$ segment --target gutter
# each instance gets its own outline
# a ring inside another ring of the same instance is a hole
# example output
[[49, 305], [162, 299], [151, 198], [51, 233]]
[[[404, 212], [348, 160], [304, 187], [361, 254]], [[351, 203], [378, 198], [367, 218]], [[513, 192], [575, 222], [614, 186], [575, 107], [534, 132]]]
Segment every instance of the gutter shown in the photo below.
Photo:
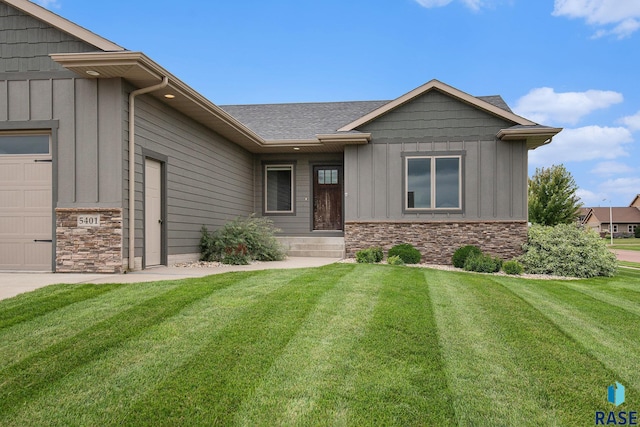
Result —
[[165, 88], [168, 84], [168, 77], [164, 76], [161, 83], [148, 87], [135, 90], [129, 94], [129, 154], [128, 158], [129, 172], [129, 226], [128, 224], [129, 232], [128, 263], [129, 270], [132, 271], [135, 269], [135, 97], [144, 94]]

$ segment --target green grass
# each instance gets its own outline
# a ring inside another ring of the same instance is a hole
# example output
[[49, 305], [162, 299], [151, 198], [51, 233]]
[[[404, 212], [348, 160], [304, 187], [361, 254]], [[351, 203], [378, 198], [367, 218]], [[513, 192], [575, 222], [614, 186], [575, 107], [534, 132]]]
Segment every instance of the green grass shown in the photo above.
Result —
[[640, 410], [640, 271], [622, 270], [618, 277], [571, 281], [545, 281], [379, 265], [337, 264], [320, 268], [234, 273], [180, 281], [119, 285], [56, 285], [0, 302], [0, 426], [62, 425], [167, 425], [355, 425], [593, 425], [595, 410], [610, 411], [614, 407], [606, 401], [606, 387], [617, 380], [626, 386], [626, 403], [615, 410]]
[[627, 267], [636, 268], [640, 269], [640, 263], [631, 262], [627, 261], [618, 261], [618, 264], [623, 267]]
[[610, 240], [606, 240], [607, 246], [611, 249], [632, 250], [636, 251], [640, 251], [640, 239], [636, 238], [617, 238], [613, 240], [613, 245], [610, 244]]

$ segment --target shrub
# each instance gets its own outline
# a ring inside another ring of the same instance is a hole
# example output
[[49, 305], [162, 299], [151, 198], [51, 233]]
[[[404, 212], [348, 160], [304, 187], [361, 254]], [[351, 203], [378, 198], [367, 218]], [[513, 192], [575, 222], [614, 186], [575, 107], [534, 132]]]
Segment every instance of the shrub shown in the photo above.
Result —
[[464, 268], [465, 262], [468, 257], [478, 255], [482, 253], [480, 249], [476, 246], [472, 245], [469, 245], [458, 248], [454, 253], [452, 257], [452, 263], [454, 267], [460, 268]]
[[387, 258], [387, 263], [390, 265], [404, 265], [405, 263], [398, 255], [394, 255]]
[[585, 278], [600, 276], [613, 276], [617, 269], [617, 261], [615, 255], [606, 248], [606, 241], [602, 240], [596, 232], [588, 228], [583, 229], [576, 226], [563, 224], [552, 227], [546, 226], [534, 225], [529, 228], [527, 242], [523, 247], [525, 253], [518, 259], [523, 265], [526, 272], [536, 274], [544, 274]]
[[640, 238], [640, 226], [638, 226], [635, 231], [634, 235], [636, 238]]
[[409, 244], [400, 244], [391, 248], [388, 252], [388, 257], [397, 256], [401, 258], [404, 263], [409, 264], [418, 264], [421, 259], [421, 253], [416, 248]]
[[506, 274], [513, 275], [519, 275], [523, 273], [524, 269], [522, 265], [517, 261], [515, 260], [510, 260], [512, 261], [508, 261], [504, 262], [502, 269]]
[[464, 267], [465, 270], [470, 271], [486, 273], [494, 273], [500, 271], [502, 264], [502, 259], [495, 257], [495, 258], [490, 255], [481, 253], [482, 254], [475, 254], [468, 257], [465, 262]]
[[377, 263], [382, 261], [384, 255], [382, 249], [377, 247], [369, 248], [361, 250], [356, 252], [356, 261], [359, 263]]
[[248, 264], [251, 260], [266, 261], [272, 261], [284, 259], [285, 255], [284, 251], [274, 235], [277, 230], [270, 219], [251, 216], [247, 218], [238, 218], [229, 222], [214, 233], [209, 233], [204, 225], [201, 230], [202, 235], [200, 240], [201, 260], [206, 261], [219, 261], [223, 263], [237, 265]]

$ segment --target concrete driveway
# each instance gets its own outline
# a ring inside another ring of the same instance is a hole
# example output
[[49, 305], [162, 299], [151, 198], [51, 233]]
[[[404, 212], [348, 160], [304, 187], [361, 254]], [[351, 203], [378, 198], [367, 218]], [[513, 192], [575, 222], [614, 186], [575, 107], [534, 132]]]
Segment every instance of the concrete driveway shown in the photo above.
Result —
[[5, 299], [46, 286], [54, 284], [75, 284], [92, 283], [96, 284], [113, 283], [133, 283], [191, 278], [236, 271], [248, 271], [272, 269], [283, 269], [316, 267], [333, 263], [340, 260], [336, 258], [290, 257], [282, 261], [264, 262], [243, 266], [193, 267], [157, 267], [125, 274], [88, 274], [66, 273], [8, 273], [0, 272], [0, 299]]
[[616, 254], [617, 259], [620, 261], [624, 261], [631, 262], [640, 263], [640, 251], [624, 250], [616, 250], [618, 249], [612, 251]]

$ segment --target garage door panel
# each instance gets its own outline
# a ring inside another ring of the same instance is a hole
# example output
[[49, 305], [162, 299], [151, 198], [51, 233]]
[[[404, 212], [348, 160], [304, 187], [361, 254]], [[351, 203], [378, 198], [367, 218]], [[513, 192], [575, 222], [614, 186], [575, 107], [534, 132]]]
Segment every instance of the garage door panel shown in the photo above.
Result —
[[9, 209], [17, 208], [19, 209], [24, 207], [24, 196], [23, 191], [17, 190], [0, 190], [0, 209], [4, 210]]
[[5, 238], [14, 237], [24, 234], [24, 218], [17, 216], [0, 216], [0, 242]]
[[51, 208], [51, 190], [47, 189], [38, 189], [34, 190], [24, 190], [24, 207], [28, 209], [29, 208]]
[[[50, 157], [41, 155], [31, 156], [0, 156], [0, 270], [51, 271], [52, 243], [47, 241], [52, 239], [52, 184], [51, 163], [47, 161]], [[46, 160], [43, 162], [36, 162], [36, 160]], [[41, 239], [45, 242], [34, 242]]]

